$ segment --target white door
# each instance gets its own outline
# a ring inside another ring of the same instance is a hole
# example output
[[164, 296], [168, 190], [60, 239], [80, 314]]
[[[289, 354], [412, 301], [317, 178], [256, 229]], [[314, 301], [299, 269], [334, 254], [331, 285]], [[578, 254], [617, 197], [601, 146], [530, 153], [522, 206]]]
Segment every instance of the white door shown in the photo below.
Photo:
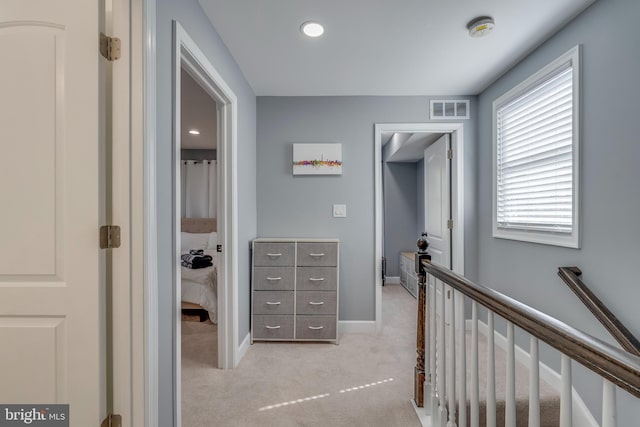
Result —
[[100, 163], [99, 80], [98, 26], [101, 14], [98, 1], [76, 0], [2, 0], [0, 11], [0, 51], [2, 55], [0, 70], [0, 393], [1, 403], [40, 404], [70, 404], [70, 426], [97, 426], [105, 415], [104, 366], [104, 307], [100, 302], [104, 297], [104, 258], [99, 247], [98, 232], [103, 204], [99, 185], [103, 168]]
[[425, 191], [425, 229], [428, 235], [429, 246], [428, 250], [432, 257], [432, 262], [451, 269], [451, 231], [448, 227], [448, 222], [451, 218], [450, 211], [450, 161], [447, 155], [450, 145], [450, 134], [445, 134], [430, 146], [425, 149], [424, 159]]

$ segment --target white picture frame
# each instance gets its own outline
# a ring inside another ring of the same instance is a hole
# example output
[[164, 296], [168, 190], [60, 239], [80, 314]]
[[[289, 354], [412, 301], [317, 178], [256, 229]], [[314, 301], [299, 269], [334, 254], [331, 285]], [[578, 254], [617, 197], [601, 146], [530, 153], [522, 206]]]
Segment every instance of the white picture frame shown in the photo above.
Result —
[[342, 144], [338, 143], [293, 143], [293, 175], [342, 175]]

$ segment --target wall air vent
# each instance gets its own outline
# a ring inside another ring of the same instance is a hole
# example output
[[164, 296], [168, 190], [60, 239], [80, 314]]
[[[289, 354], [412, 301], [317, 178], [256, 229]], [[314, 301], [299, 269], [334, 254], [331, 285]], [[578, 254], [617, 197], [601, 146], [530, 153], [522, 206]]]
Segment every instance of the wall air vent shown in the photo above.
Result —
[[430, 119], [469, 119], [469, 110], [470, 100], [430, 100]]

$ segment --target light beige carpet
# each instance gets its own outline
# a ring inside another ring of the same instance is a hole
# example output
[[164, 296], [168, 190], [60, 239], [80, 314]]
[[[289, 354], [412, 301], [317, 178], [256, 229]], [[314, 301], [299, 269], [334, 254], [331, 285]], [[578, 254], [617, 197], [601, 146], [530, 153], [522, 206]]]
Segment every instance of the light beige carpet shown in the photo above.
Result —
[[398, 285], [386, 285], [383, 291], [383, 329], [380, 335], [342, 334], [338, 346], [331, 343], [254, 343], [249, 349], [237, 369], [224, 371], [215, 368], [215, 325], [203, 323], [183, 322], [182, 393], [182, 418], [184, 427], [216, 426], [319, 426], [353, 426], [410, 427], [421, 426], [410, 402], [413, 392], [413, 367], [415, 363], [415, 324], [416, 300]]
[[[323, 343], [256, 343], [250, 347], [237, 369], [224, 371], [216, 369], [216, 326], [209, 323], [182, 322], [182, 418], [184, 427], [217, 426], [307, 426], [330, 427], [351, 426], [410, 427], [421, 426], [410, 402], [413, 396], [413, 368], [415, 364], [416, 302], [400, 285], [388, 285], [383, 288], [383, 331], [379, 334], [342, 334], [339, 345]], [[541, 426], [553, 427], [558, 425], [559, 401], [556, 391], [541, 381]], [[526, 426], [528, 410], [528, 376], [526, 367], [518, 364], [516, 368], [517, 386], [517, 426]], [[504, 425], [505, 368], [505, 353], [499, 347], [495, 351], [496, 366], [497, 426]], [[480, 389], [481, 399], [486, 395], [486, 339], [481, 336], [479, 341]], [[485, 425], [485, 407], [481, 404], [481, 426]], [[470, 357], [469, 335], [466, 357]]]

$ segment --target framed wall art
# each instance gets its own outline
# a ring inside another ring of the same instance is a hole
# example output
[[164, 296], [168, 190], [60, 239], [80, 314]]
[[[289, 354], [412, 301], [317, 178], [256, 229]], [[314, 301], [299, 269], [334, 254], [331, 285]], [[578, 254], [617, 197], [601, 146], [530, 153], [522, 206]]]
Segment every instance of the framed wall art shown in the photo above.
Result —
[[293, 175], [342, 175], [342, 144], [338, 143], [293, 143]]

